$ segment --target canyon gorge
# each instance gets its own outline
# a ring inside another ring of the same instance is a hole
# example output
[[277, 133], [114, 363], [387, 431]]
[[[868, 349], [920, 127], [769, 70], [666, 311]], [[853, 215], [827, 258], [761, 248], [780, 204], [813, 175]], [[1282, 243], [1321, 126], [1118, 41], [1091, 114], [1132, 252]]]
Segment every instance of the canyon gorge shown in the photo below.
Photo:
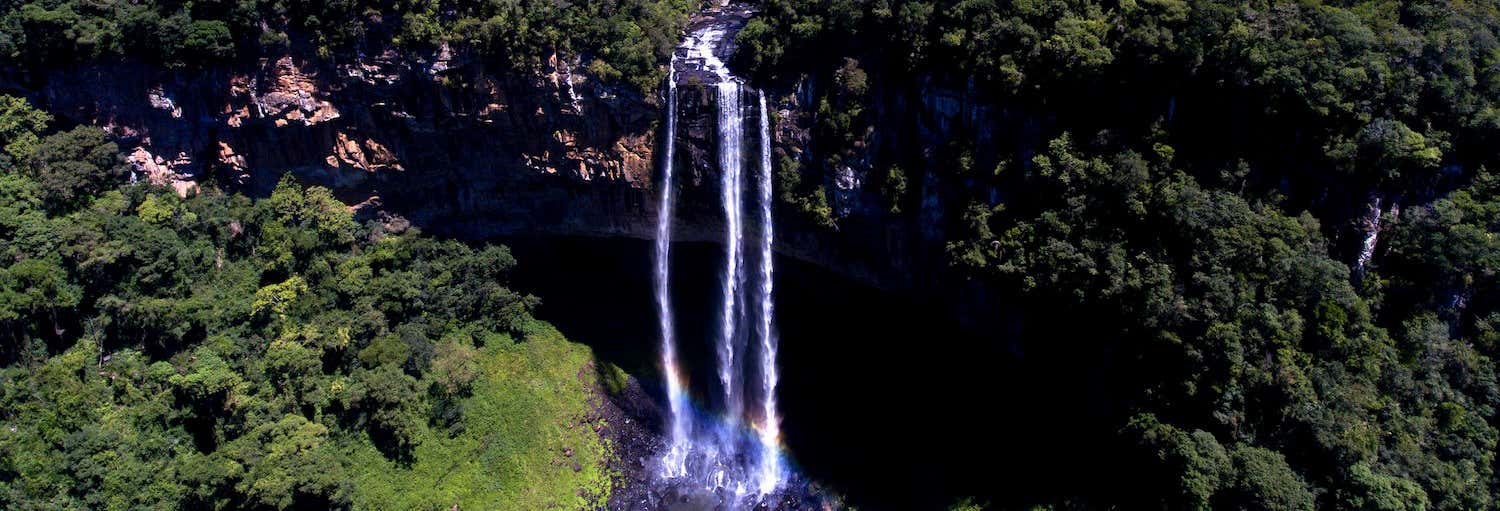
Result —
[[[44, 76], [0, 75], [0, 87], [20, 91], [42, 86], [30, 94], [68, 122], [102, 126], [125, 149], [135, 177], [174, 187], [183, 194], [201, 180], [253, 194], [266, 194], [286, 172], [307, 183], [330, 187], [363, 218], [396, 217], [431, 232], [470, 238], [537, 234], [654, 238], [658, 204], [653, 195], [662, 148], [663, 99], [593, 79], [574, 55], [550, 55], [536, 75], [494, 69], [463, 51], [445, 47], [430, 53], [388, 51], [331, 62], [291, 53], [260, 58], [253, 66], [199, 71], [172, 71], [135, 64], [95, 64], [50, 71]], [[940, 225], [942, 183], [926, 178], [923, 222], [889, 219], [869, 185], [869, 168], [841, 168], [827, 191], [842, 221], [837, 232], [790, 217], [776, 249], [879, 287], [908, 289], [926, 285], [914, 270], [936, 268], [935, 250], [944, 240]], [[714, 92], [695, 82], [681, 88], [680, 164], [684, 169], [678, 239], [707, 242], [723, 238], [723, 213], [718, 211]], [[965, 91], [932, 86], [913, 104], [897, 98], [885, 115], [916, 121], [923, 139], [938, 141], [962, 129], [976, 129], [988, 140], [992, 108], [973, 101]], [[812, 162], [809, 130], [815, 108], [807, 103], [817, 85], [809, 80], [769, 98], [774, 157]], [[740, 8], [702, 15], [743, 26], [750, 13]], [[732, 35], [721, 51], [732, 52]]]
[[[655, 96], [592, 78], [578, 55], [553, 54], [534, 76], [490, 69], [480, 59], [448, 46], [424, 54], [393, 50], [330, 61], [292, 53], [262, 57], [253, 66], [174, 72], [144, 65], [101, 63], [51, 71], [46, 76], [0, 75], [0, 87], [24, 89], [43, 84], [33, 95], [65, 122], [101, 126], [127, 153], [131, 179], [166, 186], [187, 197], [206, 185], [263, 197], [287, 174], [306, 184], [329, 187], [359, 220], [375, 220], [394, 232], [413, 227], [441, 236], [506, 240], [524, 254], [530, 247], [556, 245], [543, 239], [654, 239], [658, 335], [659, 364], [623, 357], [655, 398], [634, 419], [659, 424], [646, 454], [662, 461], [655, 480], [642, 479], [613, 506], [651, 509], [673, 499], [752, 505], [787, 484], [776, 401], [777, 367], [772, 268], [777, 258], [790, 257], [860, 286], [889, 291], [938, 291], [942, 244], [936, 178], [929, 178], [927, 222], [892, 222], [876, 194], [865, 188], [869, 168], [844, 168], [828, 189], [844, 225], [836, 230], [793, 214], [776, 221], [778, 198], [773, 169], [779, 160], [810, 161], [811, 79], [782, 94], [751, 89], [725, 67], [737, 33], [754, 13], [747, 5], [713, 7], [695, 16], [673, 58], [667, 86]], [[718, 366], [716, 396], [689, 389], [690, 370], [679, 370], [670, 278], [672, 244], [724, 243], [717, 354], [712, 364], [700, 356], [693, 363]], [[937, 90], [914, 110], [931, 125], [926, 136], [938, 140], [960, 125], [982, 125], [987, 109], [963, 104], [960, 91]], [[538, 262], [536, 274], [549, 276], [531, 283], [548, 304], [573, 300], [551, 265]], [[641, 297], [619, 291], [586, 306], [606, 309]], [[818, 492], [802, 488], [786, 497], [788, 509], [819, 500]], [[600, 257], [620, 257], [637, 249], [602, 241]], [[928, 313], [956, 319], [954, 299]], [[653, 348], [639, 338], [629, 342], [631, 351]], [[802, 336], [830, 335], [803, 327]]]
[[17, 0], [0, 6], [0, 509], [605, 509], [626, 511], [1095, 509], [1453, 510], [1495, 507], [1500, 430], [1500, 177], [1500, 6], [1469, 2], [1319, 2], [886, 0], [524, 0], [156, 1]]

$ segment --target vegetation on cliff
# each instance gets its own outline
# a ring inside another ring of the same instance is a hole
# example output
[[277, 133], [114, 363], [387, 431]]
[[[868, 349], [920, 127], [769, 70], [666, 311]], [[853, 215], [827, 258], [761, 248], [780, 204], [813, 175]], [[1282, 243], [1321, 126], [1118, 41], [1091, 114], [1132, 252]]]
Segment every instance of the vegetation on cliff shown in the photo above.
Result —
[[[1032, 347], [1109, 356], [1109, 417], [1119, 481], [1088, 481], [1030, 504], [1173, 509], [1485, 509], [1500, 503], [1497, 463], [1500, 332], [1500, 180], [1485, 169], [1500, 165], [1500, 10], [1486, 2], [1124, 0], [1120, 2], [955, 0], [766, 0], [738, 37], [737, 70], [770, 90], [801, 91], [810, 149], [776, 159], [782, 208], [831, 229], [851, 213], [920, 226], [943, 240], [953, 274], [1023, 298]], [[0, 411], [0, 504], [7, 508], [389, 506], [579, 507], [608, 492], [600, 445], [583, 421], [587, 355], [529, 317], [535, 300], [502, 287], [513, 261], [501, 247], [475, 247], [354, 220], [327, 190], [286, 183], [260, 202], [207, 190], [186, 200], [164, 190], [130, 184], [112, 143], [95, 127], [47, 131], [49, 118], [16, 98], [0, 96]], [[536, 68], [558, 53], [583, 56], [592, 75], [654, 90], [694, 0], [279, 3], [261, 1], [178, 3], [47, 0], [0, 5], [0, 58], [32, 74], [124, 57], [174, 69], [205, 68], [293, 50], [332, 60], [387, 49], [469, 48], [504, 69]], [[882, 208], [858, 214], [834, 206], [833, 182], [858, 171]]]
[[[1174, 0], [1108, 3], [1078, 2], [770, 0], [739, 36], [738, 63], [764, 83], [786, 86], [811, 76], [818, 114], [810, 145], [823, 161], [798, 162], [798, 187], [829, 185], [844, 167], [869, 172], [891, 220], [942, 215], [953, 272], [1025, 298], [1033, 346], [1067, 343], [1066, 351], [1112, 354], [1110, 409], [1123, 481], [1085, 483], [1079, 495], [1055, 495], [1053, 503], [1204, 509], [1484, 509], [1497, 505], [1497, 330], [1496, 276], [1500, 269], [1500, 200], [1491, 174], [1500, 127], [1500, 13], [1494, 4], [1457, 2], [1233, 2]], [[962, 107], [920, 110], [947, 120], [908, 115], [901, 105], [931, 101], [938, 96]], [[786, 202], [828, 226], [840, 222], [793, 193]], [[856, 69], [873, 87], [847, 86]]]
[[[1499, 10], [1492, 4], [1442, 1], [1405, 3], [1231, 2], [1173, 0], [1111, 4], [1072, 2], [767, 0], [761, 13], [741, 31], [735, 62], [761, 82], [786, 86], [804, 76], [814, 77], [812, 107], [834, 106], [836, 121], [820, 113], [818, 122], [838, 131], [817, 138], [816, 153], [856, 167], [866, 162], [837, 156], [851, 148], [870, 146], [876, 108], [901, 100], [921, 102], [950, 90], [954, 101], [999, 110], [975, 124], [955, 118], [955, 139], [928, 155], [906, 150], [920, 132], [898, 132], [901, 143], [878, 144], [876, 176], [896, 167], [917, 173], [929, 157], [942, 157], [940, 172], [976, 171], [988, 175], [998, 162], [1027, 163], [1020, 154], [1000, 154], [1071, 131], [1083, 138], [1103, 132], [1122, 143], [1146, 146], [1159, 141], [1174, 146], [1185, 169], [1202, 178], [1246, 167], [1249, 190], [1281, 187], [1295, 192], [1293, 206], [1306, 206], [1326, 191], [1407, 191], [1429, 197], [1452, 176], [1442, 168], [1496, 163], [1493, 147], [1500, 132]], [[838, 79], [851, 66], [869, 73], [870, 92], [853, 94]], [[971, 138], [981, 129], [995, 130], [997, 148], [974, 146]], [[834, 165], [817, 161], [821, 181]]]
[[504, 66], [530, 70], [546, 62], [551, 55], [582, 56], [591, 71], [602, 80], [623, 80], [647, 92], [655, 89], [666, 73], [658, 64], [667, 57], [690, 13], [697, 9], [699, 0], [615, 0], [568, 3], [549, 0], [492, 0], [479, 2], [352, 0], [325, 2], [285, 2], [254, 0], [195, 2], [141, 1], [15, 1], [0, 5], [0, 56], [34, 72], [80, 63], [129, 59], [176, 68], [203, 68], [237, 62], [252, 62], [254, 57], [282, 52], [289, 48], [343, 61], [360, 53], [377, 53], [389, 47], [426, 51], [443, 44], [469, 49]]
[[[1494, 502], [1495, 403], [1500, 394], [1495, 378], [1494, 345], [1485, 343], [1494, 305], [1442, 303], [1453, 293], [1467, 294], [1490, 285], [1494, 267], [1479, 261], [1500, 255], [1493, 238], [1500, 225], [1469, 226], [1482, 242], [1457, 245], [1458, 261], [1409, 237], [1434, 235], [1414, 222], [1396, 234], [1390, 258], [1412, 259], [1411, 265], [1451, 268], [1366, 275], [1357, 289], [1347, 266], [1330, 258], [1319, 220], [1309, 213], [1288, 216], [1271, 203], [1204, 186], [1157, 155], [1079, 149], [1066, 136], [1053, 141], [1022, 180], [1036, 194], [1034, 200], [1008, 202], [1004, 207], [974, 206], [964, 218], [972, 224], [968, 239], [949, 246], [961, 271], [1016, 289], [1054, 308], [1042, 318], [1088, 317], [1092, 326], [1061, 331], [1079, 349], [1115, 351], [1124, 366], [1117, 374], [1122, 442], [1136, 446], [1134, 463], [1155, 467], [1145, 480], [1153, 491], [1118, 497], [1187, 508], [1284, 509], [1336, 508], [1349, 509], [1477, 509]], [[1438, 205], [1453, 222], [1487, 222], [1458, 212], [1446, 199]], [[1433, 287], [1438, 278], [1466, 284]], [[1444, 215], [1423, 209], [1420, 218]], [[1239, 455], [1259, 457], [1242, 464]]]
[[0, 294], [0, 507], [7, 509], [214, 509], [357, 508], [573, 509], [600, 506], [609, 493], [608, 448], [596, 432], [588, 399], [594, 382], [590, 352], [529, 315], [537, 300], [503, 286], [516, 263], [504, 246], [469, 246], [374, 222], [360, 224], [327, 190], [284, 180], [269, 197], [257, 201], [208, 189], [184, 199], [169, 189], [127, 183], [119, 153], [97, 127], [45, 133], [47, 118], [13, 97], [0, 100]]

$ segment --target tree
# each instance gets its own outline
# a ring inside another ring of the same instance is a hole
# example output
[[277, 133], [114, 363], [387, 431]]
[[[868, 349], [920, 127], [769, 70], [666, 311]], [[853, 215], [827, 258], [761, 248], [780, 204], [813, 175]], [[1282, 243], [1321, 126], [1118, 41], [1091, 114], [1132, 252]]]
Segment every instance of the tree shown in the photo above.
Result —
[[1352, 509], [1362, 509], [1376, 511], [1425, 511], [1430, 505], [1426, 492], [1415, 482], [1402, 478], [1382, 475], [1374, 472], [1368, 464], [1361, 463], [1353, 466], [1350, 470], [1350, 474], [1354, 488], [1352, 493], [1340, 496], [1339, 500], [1346, 503]]
[[279, 420], [263, 424], [223, 448], [223, 455], [243, 468], [234, 487], [256, 505], [284, 509], [299, 505], [341, 506], [347, 503], [349, 488], [337, 449], [328, 439], [329, 430], [324, 425], [308, 421], [305, 417], [294, 413], [282, 416]]
[[1228, 493], [1227, 502], [1233, 509], [1273, 511], [1314, 510], [1314, 497], [1306, 484], [1287, 464], [1283, 455], [1268, 449], [1241, 445], [1236, 447], [1231, 454], [1236, 474]]
[[269, 198], [257, 204], [257, 213], [260, 218], [261, 256], [270, 268], [287, 271], [310, 264], [310, 255], [335, 247], [345, 247], [354, 241], [355, 224], [351, 213], [327, 188], [314, 186], [305, 189], [288, 173], [280, 181]]
[[0, 321], [9, 318], [15, 319], [29, 316], [48, 325], [47, 337], [60, 338], [68, 333], [62, 324], [60, 310], [78, 306], [84, 292], [76, 283], [71, 282], [60, 260], [55, 255], [51, 257], [23, 259], [0, 272], [0, 299], [5, 300], [0, 305]]
[[1153, 414], [1143, 414], [1132, 418], [1126, 428], [1126, 434], [1136, 439], [1137, 444], [1166, 473], [1165, 477], [1177, 479], [1174, 484], [1170, 481], [1165, 483], [1176, 487], [1177, 497], [1170, 500], [1172, 508], [1203, 510], [1213, 509], [1215, 494], [1227, 486], [1234, 475], [1234, 470], [1227, 452], [1210, 433], [1199, 430], [1188, 433], [1168, 424], [1160, 423]]
[[257, 315], [271, 314], [281, 318], [287, 314], [300, 296], [308, 293], [308, 286], [305, 280], [299, 276], [292, 276], [285, 281], [263, 287], [256, 292], [255, 300], [252, 304], [252, 314]]
[[34, 108], [23, 98], [0, 94], [0, 149], [15, 161], [22, 162], [27, 161], [36, 150], [40, 140], [39, 136], [46, 128], [51, 119], [50, 115]]
[[169, 381], [195, 402], [222, 402], [232, 390], [243, 382], [243, 377], [239, 374], [220, 356], [212, 348], [200, 347], [189, 358], [190, 362], [183, 372], [171, 376]]
[[454, 338], [438, 345], [432, 364], [432, 369], [431, 373], [434, 381], [444, 392], [450, 395], [460, 395], [469, 391], [472, 385], [480, 376], [479, 369], [475, 361], [476, 353], [473, 347], [466, 342]]
[[189, 27], [183, 50], [193, 62], [210, 63], [232, 57], [234, 49], [230, 32], [228, 27], [224, 22], [216, 20], [194, 20]]
[[419, 405], [421, 401], [416, 389], [417, 381], [393, 364], [385, 364], [370, 370], [365, 370], [355, 373], [355, 382], [350, 391], [351, 400], [367, 419], [371, 438], [388, 455], [403, 459], [409, 459], [418, 432], [422, 426], [425, 417]]
[[1372, 121], [1364, 126], [1352, 140], [1335, 139], [1328, 151], [1332, 157], [1347, 159], [1346, 168], [1371, 174], [1380, 182], [1393, 180], [1414, 171], [1433, 169], [1441, 162], [1443, 153], [1439, 144], [1397, 120], [1383, 118]]
[[47, 136], [40, 141], [29, 161], [31, 171], [41, 188], [43, 198], [49, 209], [56, 212], [72, 210], [81, 206], [89, 199], [112, 185], [122, 182], [126, 174], [126, 167], [115, 143], [108, 141], [103, 130], [89, 126], [80, 126], [71, 130]]
[[52, 246], [56, 241], [54, 231], [55, 227], [46, 217], [42, 200], [42, 191], [35, 181], [26, 176], [12, 173], [0, 173], [0, 238], [7, 241], [6, 245], [0, 248], [0, 256], [8, 260], [20, 259], [24, 255], [30, 256], [47, 253], [46, 247]]
[[907, 195], [908, 179], [903, 169], [898, 166], [892, 166], [886, 169], [885, 180], [881, 189], [886, 199], [890, 214], [900, 214], [902, 210], [902, 205]]

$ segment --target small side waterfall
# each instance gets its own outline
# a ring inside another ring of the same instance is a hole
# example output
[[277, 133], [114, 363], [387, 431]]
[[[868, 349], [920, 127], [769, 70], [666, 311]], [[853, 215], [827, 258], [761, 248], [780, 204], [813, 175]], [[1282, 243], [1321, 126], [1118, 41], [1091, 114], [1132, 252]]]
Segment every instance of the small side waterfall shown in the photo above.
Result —
[[[655, 296], [658, 307], [661, 337], [661, 359], [670, 409], [668, 451], [663, 457], [662, 474], [668, 477], [680, 477], [686, 475], [686, 460], [689, 449], [687, 399], [677, 359], [674, 316], [670, 298], [670, 256], [673, 203], [672, 198], [676, 124], [676, 72], [670, 72], [666, 97], [667, 107], [665, 149], [660, 190], [655, 249]], [[675, 68], [675, 53], [672, 60]]]
[[583, 113], [579, 96], [576, 91], [573, 81], [572, 64], [566, 64], [564, 78], [570, 99], [570, 104], [575, 113], [582, 115]]
[[[664, 491], [703, 496], [730, 510], [765, 499], [785, 486], [787, 476], [780, 444], [780, 419], [776, 397], [778, 383], [777, 340], [774, 324], [774, 188], [771, 164], [771, 135], [766, 94], [748, 89], [742, 80], [731, 75], [718, 53], [725, 42], [728, 26], [710, 21], [695, 28], [673, 55], [666, 94], [667, 120], [655, 249], [655, 292], [661, 328], [661, 362], [669, 406], [668, 431], [659, 472]], [[717, 104], [716, 149], [725, 233], [718, 332], [711, 334], [719, 399], [694, 405], [690, 400], [688, 373], [680, 363], [671, 296], [670, 261], [673, 211], [673, 176], [678, 122], [678, 80], [711, 90]], [[759, 158], [752, 160], [746, 149], [746, 111], [758, 116], [758, 144]], [[746, 179], [755, 179], [753, 200], [759, 213], [755, 226], [746, 225]], [[746, 232], [758, 233], [758, 250], [746, 254]], [[755, 177], [746, 176], [747, 159], [760, 166]], [[759, 100], [758, 106], [745, 102], [752, 91]], [[759, 265], [752, 276], [746, 262]]]
[[1363, 277], [1369, 263], [1375, 254], [1381, 228], [1382, 204], [1382, 196], [1373, 195], [1369, 204], [1366, 215], [1362, 220], [1362, 226], [1366, 232], [1361, 245], [1361, 249], [1354, 264], [1354, 273], [1357, 279]]

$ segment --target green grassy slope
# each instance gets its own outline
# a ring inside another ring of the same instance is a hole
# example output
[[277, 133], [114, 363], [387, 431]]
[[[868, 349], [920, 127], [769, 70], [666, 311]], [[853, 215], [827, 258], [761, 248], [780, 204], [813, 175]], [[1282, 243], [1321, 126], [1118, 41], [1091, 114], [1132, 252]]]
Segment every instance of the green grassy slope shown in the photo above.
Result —
[[447, 509], [456, 504], [461, 509], [592, 509], [601, 507], [611, 488], [606, 461], [611, 449], [595, 430], [599, 421], [591, 419], [589, 400], [595, 380], [590, 349], [570, 342], [549, 324], [534, 322], [521, 343], [501, 335], [487, 342], [477, 358], [482, 375], [474, 384], [474, 394], [465, 400], [461, 434], [451, 435], [442, 428], [425, 427], [410, 466], [386, 458], [363, 436], [348, 442], [348, 457], [356, 484], [353, 502], [356, 509]]

